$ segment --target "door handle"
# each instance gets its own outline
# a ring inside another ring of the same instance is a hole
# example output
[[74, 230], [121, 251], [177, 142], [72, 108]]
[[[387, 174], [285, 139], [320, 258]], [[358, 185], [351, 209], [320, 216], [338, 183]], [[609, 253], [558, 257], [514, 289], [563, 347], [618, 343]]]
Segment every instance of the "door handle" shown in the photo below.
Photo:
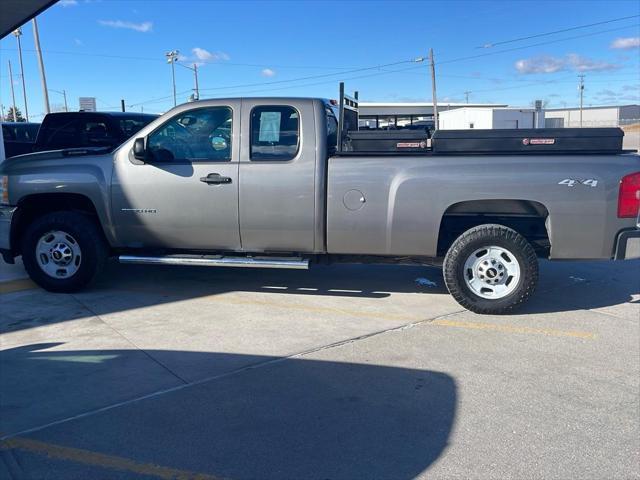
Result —
[[201, 177], [199, 181], [209, 184], [228, 184], [232, 183], [232, 178], [230, 177], [221, 176], [219, 173], [210, 173], [205, 177]]

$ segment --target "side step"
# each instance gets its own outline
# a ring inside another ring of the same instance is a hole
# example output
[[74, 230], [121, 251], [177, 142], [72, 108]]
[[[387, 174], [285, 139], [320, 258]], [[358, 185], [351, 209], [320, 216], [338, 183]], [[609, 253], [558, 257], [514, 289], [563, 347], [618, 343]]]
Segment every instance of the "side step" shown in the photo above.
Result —
[[296, 269], [309, 269], [309, 260], [298, 257], [239, 257], [216, 255], [179, 255], [151, 256], [119, 255], [119, 262], [125, 264], [179, 265], [221, 267], [265, 268]]

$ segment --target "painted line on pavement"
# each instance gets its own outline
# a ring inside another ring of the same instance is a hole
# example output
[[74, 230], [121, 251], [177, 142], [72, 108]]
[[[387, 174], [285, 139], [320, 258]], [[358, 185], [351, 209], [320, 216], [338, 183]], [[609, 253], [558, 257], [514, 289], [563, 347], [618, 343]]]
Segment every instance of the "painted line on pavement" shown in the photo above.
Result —
[[24, 278], [20, 279], [12, 280], [4, 282], [0, 282], [0, 294], [11, 293], [31, 289], [38, 288], [36, 284], [28, 278]]
[[576, 331], [567, 331], [544, 328], [536, 328], [524, 326], [503, 325], [487, 323], [463, 321], [459, 321], [444, 319], [440, 319], [429, 323], [429, 325], [451, 327], [476, 330], [482, 330], [497, 331], [506, 333], [527, 334], [561, 337], [571, 337], [587, 339], [595, 339], [596, 335], [592, 332]]
[[149, 463], [142, 463], [126, 458], [104, 454], [92, 451], [57, 445], [30, 439], [20, 438], [13, 438], [2, 442], [0, 446], [3, 450], [14, 449], [44, 455], [50, 458], [73, 462], [103, 468], [124, 471], [142, 475], [146, 475], [168, 480], [223, 480], [223, 477], [172, 468]]
[[230, 303], [240, 305], [253, 305], [266, 306], [278, 308], [308, 311], [318, 313], [331, 313], [344, 314], [356, 317], [375, 318], [386, 320], [399, 320], [408, 321], [414, 324], [423, 323], [427, 325], [442, 326], [476, 330], [484, 330], [505, 333], [527, 334], [560, 337], [570, 337], [588, 339], [595, 339], [596, 335], [592, 332], [580, 331], [569, 331], [546, 328], [538, 328], [516, 325], [505, 325], [489, 323], [451, 320], [443, 318], [431, 321], [406, 315], [390, 314], [382, 312], [370, 312], [359, 310], [296, 304], [275, 302], [260, 300], [238, 300], [226, 298], [215, 299], [216, 302]]

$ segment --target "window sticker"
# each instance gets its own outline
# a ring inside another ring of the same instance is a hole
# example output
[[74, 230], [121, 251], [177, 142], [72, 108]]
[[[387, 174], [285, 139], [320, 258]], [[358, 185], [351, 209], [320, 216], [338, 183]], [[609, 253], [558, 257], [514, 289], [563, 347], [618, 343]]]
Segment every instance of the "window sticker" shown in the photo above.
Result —
[[279, 142], [280, 138], [280, 132], [281, 112], [261, 112], [260, 119], [259, 142]]

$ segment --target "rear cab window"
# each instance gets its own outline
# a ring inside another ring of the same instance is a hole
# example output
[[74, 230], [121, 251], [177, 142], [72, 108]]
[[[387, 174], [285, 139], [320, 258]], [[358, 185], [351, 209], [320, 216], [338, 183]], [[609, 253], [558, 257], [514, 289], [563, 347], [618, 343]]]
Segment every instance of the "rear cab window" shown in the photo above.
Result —
[[300, 139], [300, 116], [298, 111], [291, 106], [272, 106], [255, 106], [251, 113], [251, 136], [250, 159], [254, 161], [288, 161], [293, 159], [298, 155]]

